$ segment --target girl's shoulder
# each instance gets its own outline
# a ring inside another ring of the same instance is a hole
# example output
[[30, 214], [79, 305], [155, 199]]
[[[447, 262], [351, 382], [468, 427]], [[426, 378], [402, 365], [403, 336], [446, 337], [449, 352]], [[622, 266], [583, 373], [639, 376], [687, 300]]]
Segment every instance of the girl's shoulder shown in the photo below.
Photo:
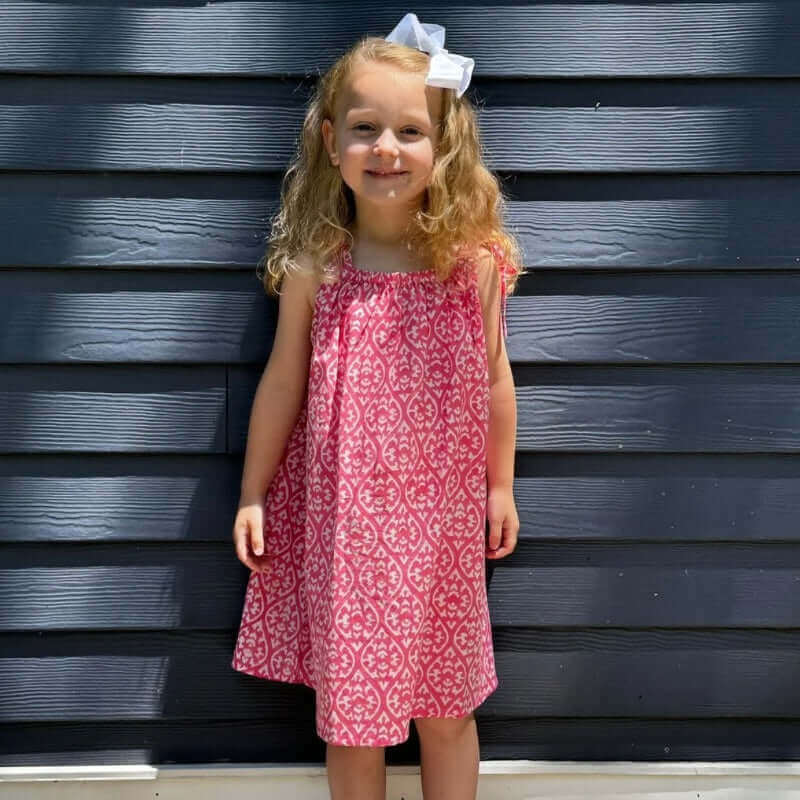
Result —
[[509, 284], [513, 285], [514, 267], [507, 258], [504, 249], [494, 241], [485, 241], [474, 247], [467, 249], [465, 256], [468, 261], [473, 282], [477, 289], [485, 319], [489, 318], [491, 308], [498, 306], [499, 323], [504, 338], [508, 336], [507, 319], [507, 299], [509, 292]]
[[510, 269], [504, 251], [497, 243], [490, 241], [486, 241], [470, 246], [463, 246], [458, 249], [458, 259], [466, 262], [472, 269], [473, 274], [480, 283], [490, 282], [495, 273], [503, 280]]
[[290, 272], [287, 271], [286, 275], [291, 274], [294, 280], [301, 282], [304, 287], [309, 305], [313, 310], [315, 303], [317, 291], [322, 280], [322, 271], [318, 268], [312, 255], [307, 251], [301, 251], [295, 255], [292, 259], [293, 266]]

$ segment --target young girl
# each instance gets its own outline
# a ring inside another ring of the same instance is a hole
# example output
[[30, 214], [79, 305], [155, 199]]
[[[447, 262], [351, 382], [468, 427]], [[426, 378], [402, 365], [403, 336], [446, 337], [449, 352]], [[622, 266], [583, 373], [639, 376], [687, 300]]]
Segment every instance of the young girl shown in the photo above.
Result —
[[485, 583], [486, 558], [499, 559], [514, 551], [519, 525], [513, 494], [516, 411], [513, 379], [505, 347], [505, 300], [521, 272], [518, 246], [501, 222], [505, 202], [495, 178], [483, 165], [476, 116], [464, 94], [474, 62], [443, 50], [444, 29], [408, 14], [387, 38], [364, 37], [338, 60], [320, 80], [306, 114], [300, 149], [286, 175], [262, 276], [267, 290], [280, 295], [279, 321], [271, 354], [253, 401], [238, 511], [233, 533], [237, 557], [251, 570], [232, 667], [259, 678], [305, 684], [316, 691], [316, 732], [325, 741], [328, 778], [333, 799], [385, 797], [384, 747], [407, 740], [412, 718], [420, 738], [422, 787], [426, 797], [467, 799], [476, 795], [479, 755], [474, 709], [498, 687]]

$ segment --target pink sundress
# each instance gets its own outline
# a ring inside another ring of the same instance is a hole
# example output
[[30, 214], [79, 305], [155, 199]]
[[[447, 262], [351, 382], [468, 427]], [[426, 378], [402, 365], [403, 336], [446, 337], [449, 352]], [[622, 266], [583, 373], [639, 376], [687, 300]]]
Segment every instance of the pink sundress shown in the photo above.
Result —
[[[464, 717], [498, 687], [486, 590], [486, 452], [489, 411], [488, 365], [475, 262], [461, 258], [443, 283], [430, 271], [385, 273], [356, 269], [345, 245], [329, 267], [338, 266], [336, 283], [319, 285], [311, 329], [312, 350], [307, 396], [265, 497], [265, 549], [273, 557], [267, 573], [250, 572], [232, 664], [235, 670], [265, 679], [305, 684], [316, 691], [316, 733], [327, 743], [352, 746], [388, 746], [407, 740], [412, 717]], [[506, 290], [501, 278], [501, 329], [505, 337]]]

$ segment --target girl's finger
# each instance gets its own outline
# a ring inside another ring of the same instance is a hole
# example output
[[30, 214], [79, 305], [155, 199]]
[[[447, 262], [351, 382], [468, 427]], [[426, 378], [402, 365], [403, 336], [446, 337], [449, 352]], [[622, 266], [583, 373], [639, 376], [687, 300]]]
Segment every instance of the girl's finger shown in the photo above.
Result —
[[512, 535], [510, 531], [504, 528], [502, 539], [502, 545], [494, 549], [488, 546], [486, 555], [490, 558], [495, 559], [503, 558], [515, 550], [516, 542], [516, 536]]
[[262, 571], [262, 569], [258, 562], [250, 555], [246, 536], [238, 536], [236, 542], [236, 554], [240, 561], [252, 571]]
[[500, 546], [502, 539], [502, 534], [503, 520], [496, 520], [495, 522], [490, 521], [490, 530], [488, 540], [488, 545], [490, 549], [495, 550]]
[[256, 526], [250, 525], [250, 542], [252, 551], [255, 555], [260, 556], [264, 553], [264, 544], [263, 531], [259, 529]]

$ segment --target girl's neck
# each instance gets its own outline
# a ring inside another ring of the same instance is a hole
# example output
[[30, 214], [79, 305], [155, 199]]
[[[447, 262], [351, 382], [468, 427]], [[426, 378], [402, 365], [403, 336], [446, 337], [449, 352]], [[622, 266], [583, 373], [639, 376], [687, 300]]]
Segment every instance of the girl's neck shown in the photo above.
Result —
[[426, 269], [430, 266], [414, 254], [404, 238], [399, 237], [395, 240], [378, 240], [364, 236], [358, 229], [352, 229], [353, 240], [350, 246], [351, 260], [359, 269], [373, 271], [414, 271]]
[[350, 227], [354, 237], [367, 245], [390, 248], [400, 246], [405, 247], [408, 231], [419, 208], [420, 198], [412, 205], [404, 203], [380, 205], [369, 202], [363, 198], [355, 197], [355, 219]]
[[360, 228], [354, 225], [350, 228], [355, 242], [360, 242], [365, 246], [369, 246], [379, 248], [394, 249], [406, 247], [406, 230], [405, 225], [402, 229], [392, 230], [387, 230], [383, 229], [378, 231]]

